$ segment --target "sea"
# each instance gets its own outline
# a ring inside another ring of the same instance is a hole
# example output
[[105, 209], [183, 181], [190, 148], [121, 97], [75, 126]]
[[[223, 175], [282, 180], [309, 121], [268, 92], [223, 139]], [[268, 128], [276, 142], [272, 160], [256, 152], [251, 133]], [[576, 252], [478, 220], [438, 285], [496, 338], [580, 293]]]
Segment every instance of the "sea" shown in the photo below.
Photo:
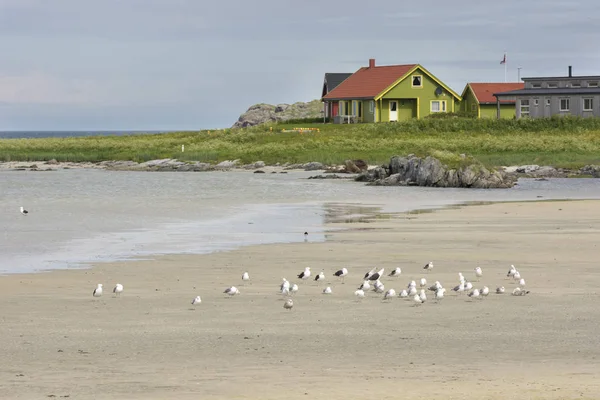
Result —
[[[171, 132], [176, 130], [167, 131], [153, 130], [144, 131], [138, 130], [108, 131], [96, 131], [92, 130], [88, 131], [78, 131], [0, 131], [0, 139], [10, 139], [33, 138], [61, 138], [74, 137], [97, 136], [122, 136], [129, 135], [152, 134]], [[178, 132], [182, 132], [181, 130], [177, 130]]]
[[[166, 254], [202, 254], [233, 249], [250, 245], [328, 240], [328, 222], [344, 222], [335, 226], [367, 223], [381, 214], [397, 214], [417, 210], [431, 210], [476, 202], [523, 201], [561, 199], [600, 199], [600, 183], [594, 179], [552, 179], [546, 180], [520, 179], [516, 187], [509, 189], [465, 189], [409, 187], [375, 187], [348, 180], [329, 180], [307, 179], [316, 172], [290, 171], [286, 174], [276, 173], [255, 174], [251, 171], [209, 172], [150, 172], [110, 171], [94, 169], [67, 169], [50, 172], [0, 170], [0, 274], [35, 273], [56, 269], [85, 268], [95, 263], [149, 258]], [[18, 209], [22, 206], [29, 212], [23, 216]]]

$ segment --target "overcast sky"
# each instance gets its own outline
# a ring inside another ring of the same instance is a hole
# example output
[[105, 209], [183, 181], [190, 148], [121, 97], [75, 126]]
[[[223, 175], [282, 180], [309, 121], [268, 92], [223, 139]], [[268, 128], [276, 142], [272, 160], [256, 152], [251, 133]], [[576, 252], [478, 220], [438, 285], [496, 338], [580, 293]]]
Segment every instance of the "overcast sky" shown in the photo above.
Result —
[[0, 130], [158, 129], [191, 129], [229, 127], [252, 103], [288, 103], [319, 98], [324, 72], [354, 72], [374, 57], [378, 65], [420, 63], [460, 94], [467, 81], [504, 81], [504, 67], [499, 63], [507, 50], [509, 81], [517, 81], [517, 65], [522, 67], [522, 76], [565, 75], [570, 64], [575, 74], [600, 74], [600, 0], [507, 0], [497, 1], [465, 0], [420, 2], [397, 0], [360, 1], [282, 0], [0, 0]]

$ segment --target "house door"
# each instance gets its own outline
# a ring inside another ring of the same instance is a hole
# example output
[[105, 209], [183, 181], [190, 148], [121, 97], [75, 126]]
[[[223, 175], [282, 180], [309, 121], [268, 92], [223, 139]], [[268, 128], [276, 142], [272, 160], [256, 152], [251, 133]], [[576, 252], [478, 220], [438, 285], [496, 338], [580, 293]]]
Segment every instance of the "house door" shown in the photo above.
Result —
[[399, 120], [398, 119], [398, 105], [397, 101], [393, 100], [392, 99], [389, 103], [389, 120], [390, 122]]

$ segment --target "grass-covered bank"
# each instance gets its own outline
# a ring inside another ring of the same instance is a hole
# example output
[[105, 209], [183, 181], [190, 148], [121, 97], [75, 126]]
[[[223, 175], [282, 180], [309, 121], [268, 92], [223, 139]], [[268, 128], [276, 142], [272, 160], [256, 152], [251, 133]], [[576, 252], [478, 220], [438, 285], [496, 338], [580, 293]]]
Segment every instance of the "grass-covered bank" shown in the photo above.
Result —
[[[588, 164], [600, 164], [600, 119], [558, 118], [535, 120], [494, 120], [459, 118], [436, 118], [394, 123], [344, 125], [295, 123], [266, 125], [238, 130], [230, 129], [207, 131], [145, 135], [30, 139], [0, 139], [0, 161], [36, 161], [54, 159], [60, 161], [147, 160], [163, 158], [209, 162], [238, 159], [246, 163], [261, 160], [267, 163], [286, 162], [294, 163], [316, 161], [328, 164], [340, 163], [349, 158], [362, 158], [371, 164], [386, 163], [391, 155], [412, 153], [422, 156], [438, 153], [465, 153], [473, 156], [485, 164], [495, 166], [533, 163], [565, 167], [578, 167]], [[319, 128], [320, 132], [280, 132], [294, 127]], [[185, 145], [185, 152], [181, 152], [181, 145]]]

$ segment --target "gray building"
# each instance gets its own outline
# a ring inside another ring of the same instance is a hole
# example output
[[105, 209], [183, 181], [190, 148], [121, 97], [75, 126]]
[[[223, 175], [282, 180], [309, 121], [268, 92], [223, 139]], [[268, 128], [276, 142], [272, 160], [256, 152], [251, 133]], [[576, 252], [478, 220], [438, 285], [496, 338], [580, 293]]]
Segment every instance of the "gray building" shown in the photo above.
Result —
[[568, 66], [568, 76], [560, 77], [542, 77], [522, 78], [525, 85], [524, 89], [498, 93], [493, 93], [497, 100], [498, 118], [500, 118], [500, 101], [516, 100], [516, 118], [526, 117], [533, 118], [540, 118], [556, 116], [600, 117], [600, 76], [572, 76], [572, 66]]

